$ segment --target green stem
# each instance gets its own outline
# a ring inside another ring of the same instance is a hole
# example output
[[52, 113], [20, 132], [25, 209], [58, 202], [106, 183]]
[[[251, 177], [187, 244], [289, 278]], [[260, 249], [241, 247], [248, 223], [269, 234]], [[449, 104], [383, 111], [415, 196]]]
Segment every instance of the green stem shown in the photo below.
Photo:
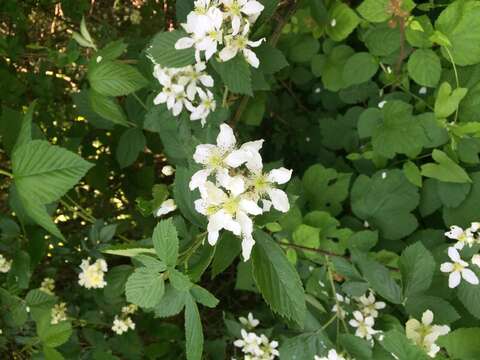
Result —
[[[452, 55], [450, 51], [447, 46], [442, 47], [444, 48], [448, 55], [449, 59], [452, 64], [453, 69], [456, 83], [456, 87], [459, 88], [460, 86], [459, 78], [456, 66]], [[455, 123], [456, 123], [458, 116], [458, 104], [455, 111], [454, 122]]]
[[74, 208], [74, 207], [63, 200], [61, 198], [60, 203], [70, 211], [75, 214], [76, 214], [81, 218], [86, 221], [93, 224], [95, 221], [91, 218], [80, 211]]
[[13, 174], [4, 170], [1, 170], [0, 168], [0, 174], [3, 175], [4, 175], [10, 178], [13, 178]]
[[207, 232], [206, 231], [197, 235], [194, 240], [192, 245], [184, 251], [183, 252], [179, 254], [178, 263], [178, 264], [187, 263], [189, 259], [202, 243]]
[[323, 325], [321, 329], [324, 330], [337, 318], [337, 314], [334, 315]]
[[132, 94], [133, 96], [145, 110], [149, 110], [148, 109], [146, 105], [136, 94], [136, 93], [133, 92]]
[[339, 302], [337, 298], [337, 294], [333, 278], [332, 267], [332, 265], [328, 256], [326, 255], [325, 254], [325, 258], [327, 269], [329, 280], [334, 298], [335, 300], [337, 312], [339, 320], [340, 319], [343, 326], [346, 332], [349, 333], [349, 330], [344, 318], [341, 315], [342, 308], [341, 307]]

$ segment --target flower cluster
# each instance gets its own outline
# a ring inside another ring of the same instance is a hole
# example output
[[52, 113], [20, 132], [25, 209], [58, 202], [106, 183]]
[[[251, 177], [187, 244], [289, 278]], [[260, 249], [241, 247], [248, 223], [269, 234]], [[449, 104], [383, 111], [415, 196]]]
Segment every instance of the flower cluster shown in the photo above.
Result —
[[62, 302], [58, 304], [55, 304], [51, 310], [51, 319], [50, 323], [53, 325], [57, 324], [63, 321], [67, 320], [66, 310], [67, 312], [66, 303]]
[[345, 360], [347, 359], [343, 356], [337, 353], [338, 352], [334, 349], [330, 349], [328, 352], [327, 356], [319, 357], [321, 356], [315, 355], [314, 360]]
[[[449, 288], [456, 288], [460, 283], [462, 278], [469, 283], [475, 285], [479, 284], [479, 279], [475, 273], [469, 268], [469, 263], [461, 258], [459, 251], [463, 249], [466, 245], [470, 248], [476, 244], [480, 244], [480, 222], [473, 222], [470, 227], [465, 230], [458, 226], [451, 226], [450, 231], [446, 232], [444, 236], [457, 241], [454, 245], [448, 248], [448, 255], [452, 262], [446, 262], [441, 264], [440, 269], [442, 272], [449, 273]], [[480, 267], [480, 254], [475, 254], [471, 259], [471, 263]]]
[[[253, 230], [253, 223], [251, 216], [259, 215], [273, 207], [282, 212], [287, 212], [289, 208], [289, 201], [285, 192], [276, 188], [275, 184], [284, 184], [290, 180], [292, 171], [284, 168], [275, 169], [265, 173], [263, 169], [262, 159], [259, 153], [264, 140], [247, 142], [237, 148], [232, 128], [222, 123], [216, 144], [202, 144], [197, 146], [193, 157], [195, 162], [202, 165], [202, 169], [193, 174], [189, 186], [191, 190], [199, 189], [202, 198], [195, 201], [195, 210], [208, 217], [208, 241], [211, 246], [216, 244], [221, 230], [225, 229], [242, 238], [242, 254], [245, 261], [249, 259], [255, 241], [252, 236]], [[262, 207], [257, 204], [261, 201]]]
[[[384, 309], [387, 306], [384, 302], [376, 300], [374, 293], [370, 290], [368, 294], [366, 293], [358, 298], [354, 298], [358, 310], [352, 311], [353, 318], [349, 320], [350, 326], [356, 328], [355, 335], [366, 340], [372, 340], [372, 336], [382, 332], [373, 328], [375, 324], [375, 320], [379, 315], [378, 310]], [[345, 301], [340, 295], [340, 300], [348, 304], [349, 302], [347, 297]], [[336, 313], [345, 315], [345, 311], [341, 309]], [[337, 299], [339, 299], [338, 294], [337, 295]]]
[[212, 92], [207, 89], [213, 86], [214, 82], [212, 77], [205, 72], [206, 66], [202, 61], [196, 64], [180, 68], [164, 68], [157, 64], [155, 65], [153, 74], [162, 86], [162, 90], [154, 99], [154, 105], [166, 104], [167, 108], [172, 112], [174, 116], [178, 116], [185, 107], [190, 113], [190, 120], [194, 121], [199, 119], [204, 126], [207, 116], [217, 107]]
[[9, 272], [11, 268], [12, 260], [7, 260], [4, 256], [0, 254], [0, 273], [7, 273]]
[[195, 9], [188, 14], [186, 23], [181, 25], [190, 36], [179, 39], [175, 45], [176, 49], [194, 48], [197, 62], [200, 61], [202, 52], [207, 61], [218, 52], [220, 61], [227, 61], [235, 57], [238, 53], [242, 54], [247, 62], [256, 69], [259, 65], [259, 61], [256, 55], [251, 49], [259, 46], [264, 40], [263, 38], [257, 41], [250, 41], [249, 37], [251, 27], [257, 19], [265, 7], [259, 2], [254, 0], [198, 0], [194, 2]]
[[[241, 334], [242, 338], [234, 341], [234, 346], [241, 348], [241, 350], [244, 355], [244, 360], [272, 360], [279, 355], [279, 351], [277, 349], [278, 345], [278, 341], [270, 341], [263, 333], [259, 336], [254, 332], [248, 332], [244, 329], [241, 329]], [[238, 319], [243, 325], [250, 329], [252, 329], [259, 325], [259, 320], [255, 319], [251, 313], [249, 313], [247, 318], [241, 317]]]
[[79, 285], [84, 287], [88, 289], [95, 288], [104, 288], [107, 284], [105, 280], [104, 281], [104, 276], [108, 269], [106, 261], [102, 259], [97, 259], [94, 263], [90, 264], [90, 258], [82, 260], [80, 267], [82, 271], [79, 275]]
[[130, 316], [138, 310], [138, 305], [131, 304], [123, 307], [122, 306], [121, 315], [116, 315], [113, 322], [112, 329], [116, 334], [120, 335], [126, 332], [130, 329], [135, 330], [135, 324], [132, 320]]
[[48, 278], [44, 278], [39, 289], [40, 290], [50, 295], [54, 295], [55, 283], [54, 279], [47, 277]]
[[445, 335], [451, 331], [448, 325], [432, 325], [434, 315], [431, 310], [426, 310], [423, 314], [421, 323], [415, 319], [408, 320], [406, 324], [406, 337], [412, 340], [416, 344], [424, 349], [430, 357], [434, 358], [440, 349], [438, 345], [435, 343], [438, 337]]

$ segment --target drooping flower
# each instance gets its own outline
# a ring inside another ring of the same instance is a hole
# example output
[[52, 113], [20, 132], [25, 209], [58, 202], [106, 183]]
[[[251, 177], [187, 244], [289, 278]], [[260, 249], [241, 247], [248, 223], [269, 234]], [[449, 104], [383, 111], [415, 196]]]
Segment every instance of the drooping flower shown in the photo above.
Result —
[[44, 278], [39, 289], [40, 290], [48, 294], [53, 295], [54, 293], [55, 286], [55, 282], [54, 279], [47, 277], [48, 278]]
[[469, 264], [463, 260], [462, 260], [458, 251], [455, 247], [448, 247], [448, 254], [452, 262], [446, 262], [441, 264], [440, 270], [446, 273], [450, 273], [449, 278], [449, 287], [454, 288], [459, 285], [462, 278], [471, 284], [475, 285], [479, 284], [479, 280], [475, 273], [472, 270], [468, 269]]
[[353, 313], [354, 319], [349, 320], [349, 324], [356, 329], [355, 336], [366, 339], [367, 340], [371, 340], [373, 335], [377, 334], [379, 332], [373, 328], [375, 322], [373, 316], [365, 316], [359, 311], [354, 311]]
[[370, 316], [374, 318], [378, 317], [378, 310], [383, 309], [387, 306], [386, 305], [385, 302], [379, 301], [377, 302], [374, 295], [372, 291], [371, 290], [367, 297], [366, 293], [357, 299], [360, 304], [360, 310], [364, 316]]
[[342, 355], [338, 354], [336, 350], [334, 349], [330, 349], [328, 352], [327, 356], [319, 357], [321, 356], [315, 355], [314, 360], [347, 360]]
[[248, 317], [239, 317], [239, 319], [240, 323], [250, 330], [255, 328], [255, 327], [259, 325], [260, 321], [259, 320], [254, 318], [252, 313], [250, 311], [247, 316]]
[[51, 319], [50, 323], [53, 325], [58, 324], [59, 322], [67, 320], [66, 310], [67, 312], [66, 303], [62, 302], [58, 304], [55, 304], [51, 310]]
[[0, 254], [0, 273], [7, 273], [9, 272], [11, 268], [12, 260], [7, 260], [4, 256]]
[[162, 203], [159, 208], [154, 211], [156, 217], [160, 217], [169, 213], [176, 210], [177, 207], [174, 200], [172, 199], [168, 199], [163, 202]]
[[97, 259], [94, 263], [90, 264], [90, 258], [82, 260], [80, 267], [82, 271], [79, 275], [79, 279], [78, 284], [88, 289], [97, 288], [104, 288], [107, 284], [105, 280], [104, 281], [104, 276], [108, 269], [106, 261], [102, 259]]
[[432, 325], [434, 316], [431, 310], [426, 310], [423, 314], [421, 323], [415, 319], [408, 320], [406, 324], [406, 337], [410, 339], [425, 350], [429, 356], [433, 358], [437, 354], [440, 349], [438, 345], [435, 343], [438, 337], [445, 335], [450, 332], [450, 328], [446, 325], [438, 326], [440, 325]]

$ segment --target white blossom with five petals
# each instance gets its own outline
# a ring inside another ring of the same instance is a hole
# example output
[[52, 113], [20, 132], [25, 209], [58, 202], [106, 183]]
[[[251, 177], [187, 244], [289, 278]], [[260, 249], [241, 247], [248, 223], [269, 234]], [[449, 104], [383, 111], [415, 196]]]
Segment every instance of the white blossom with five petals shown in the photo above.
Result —
[[457, 287], [460, 283], [462, 278], [469, 283], [475, 285], [479, 285], [479, 280], [475, 273], [472, 270], [468, 269], [469, 264], [466, 261], [462, 260], [458, 251], [455, 247], [448, 247], [448, 255], [453, 262], [446, 262], [441, 264], [440, 270], [446, 273], [450, 273], [449, 278], [449, 287], [453, 288]]

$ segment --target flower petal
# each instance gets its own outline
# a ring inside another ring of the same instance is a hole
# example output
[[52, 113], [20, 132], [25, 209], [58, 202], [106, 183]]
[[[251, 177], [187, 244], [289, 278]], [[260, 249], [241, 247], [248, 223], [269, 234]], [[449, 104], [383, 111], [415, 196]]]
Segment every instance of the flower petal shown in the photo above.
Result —
[[430, 310], [426, 310], [422, 315], [422, 322], [424, 325], [428, 325], [432, 324], [433, 320], [433, 312]]
[[269, 188], [267, 192], [272, 202], [274, 208], [282, 212], [288, 212], [290, 208], [290, 206], [288, 198], [285, 192], [282, 190], [274, 188]]
[[479, 284], [479, 280], [475, 273], [472, 270], [468, 269], [463, 269], [461, 273], [464, 280], [465, 280], [471, 284], [475, 285]]
[[451, 272], [449, 276], [449, 288], [454, 288], [458, 286], [461, 280], [461, 276], [460, 272], [456, 271], [452, 272]]
[[279, 184], [283, 184], [287, 183], [290, 179], [291, 178], [292, 170], [287, 169], [283, 167], [280, 168], [271, 170], [268, 174], [268, 180], [275, 183]]
[[232, 128], [226, 124], [221, 124], [220, 127], [220, 131], [217, 137], [217, 146], [227, 149], [232, 147], [235, 146], [236, 142], [235, 136], [234, 136]]
[[184, 37], [177, 40], [177, 42], [175, 44], [175, 49], [179, 50], [184, 49], [191, 48], [194, 44], [195, 43], [193, 39], [189, 37]]
[[454, 267], [453, 263], [447, 262], [441, 264], [440, 269], [443, 272], [452, 272], [454, 268]]
[[461, 260], [459, 253], [454, 247], [449, 247], [448, 250], [448, 254], [452, 261], [453, 260], [455, 262], [459, 262], [457, 261]]

